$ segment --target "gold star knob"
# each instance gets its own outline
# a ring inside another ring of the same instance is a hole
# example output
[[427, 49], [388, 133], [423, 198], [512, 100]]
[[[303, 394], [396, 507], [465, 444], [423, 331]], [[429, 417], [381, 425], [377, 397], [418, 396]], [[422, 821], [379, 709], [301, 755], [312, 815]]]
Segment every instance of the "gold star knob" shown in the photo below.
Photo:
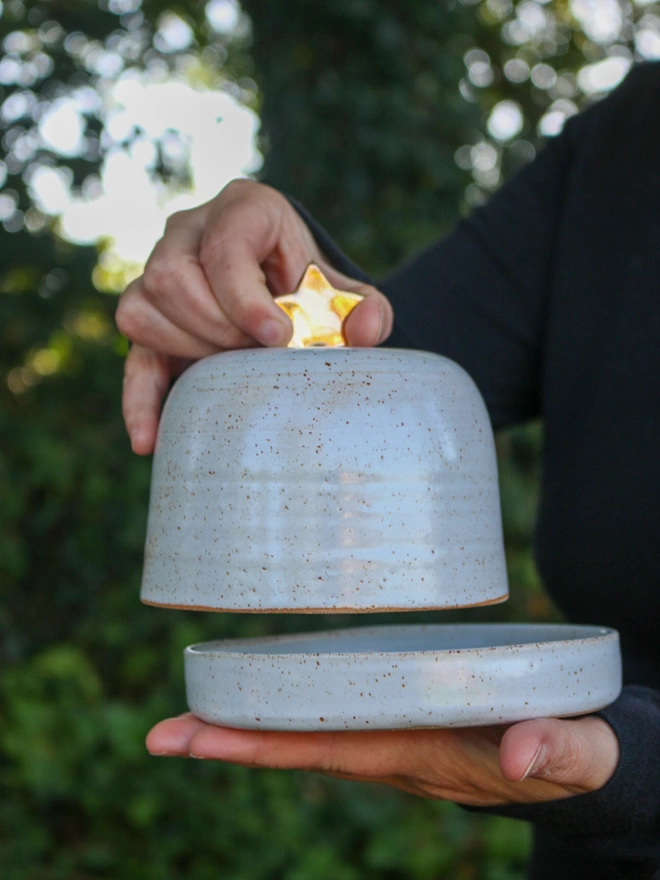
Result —
[[319, 347], [341, 347], [347, 345], [343, 330], [343, 323], [356, 305], [364, 299], [362, 295], [335, 289], [315, 264], [310, 263], [296, 291], [276, 298], [275, 303], [286, 312], [293, 324], [293, 334], [288, 346], [292, 348]]

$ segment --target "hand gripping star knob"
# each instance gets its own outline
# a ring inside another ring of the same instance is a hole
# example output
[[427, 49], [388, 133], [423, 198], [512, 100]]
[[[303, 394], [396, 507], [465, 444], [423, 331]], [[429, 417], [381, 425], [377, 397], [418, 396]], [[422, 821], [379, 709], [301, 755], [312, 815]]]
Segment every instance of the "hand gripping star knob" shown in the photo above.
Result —
[[311, 263], [307, 268], [295, 293], [280, 296], [275, 299], [276, 304], [286, 312], [293, 324], [293, 335], [287, 347], [294, 348], [317, 347], [345, 347], [347, 343], [343, 330], [344, 321], [355, 307], [364, 299], [362, 295], [334, 288], [316, 265]]

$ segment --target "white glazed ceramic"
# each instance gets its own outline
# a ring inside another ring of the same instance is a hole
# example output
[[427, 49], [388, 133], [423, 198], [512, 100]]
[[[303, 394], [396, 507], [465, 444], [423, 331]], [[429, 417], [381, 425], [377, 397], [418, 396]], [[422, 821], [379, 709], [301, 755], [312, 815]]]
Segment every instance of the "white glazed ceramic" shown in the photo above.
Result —
[[433, 354], [388, 349], [312, 348], [234, 351], [203, 359], [183, 374], [173, 388], [162, 416], [153, 470], [142, 597], [149, 604], [208, 610], [330, 612], [425, 609], [483, 604], [506, 600], [507, 590], [494, 445], [487, 411], [474, 383], [457, 364]]
[[477, 625], [383, 626], [379, 627], [270, 638], [214, 642], [188, 647], [184, 653], [188, 704], [193, 713], [207, 722], [240, 728], [308, 731], [473, 726], [512, 722], [537, 717], [559, 717], [592, 712], [612, 702], [621, 690], [621, 670], [618, 633], [598, 627], [559, 625]]

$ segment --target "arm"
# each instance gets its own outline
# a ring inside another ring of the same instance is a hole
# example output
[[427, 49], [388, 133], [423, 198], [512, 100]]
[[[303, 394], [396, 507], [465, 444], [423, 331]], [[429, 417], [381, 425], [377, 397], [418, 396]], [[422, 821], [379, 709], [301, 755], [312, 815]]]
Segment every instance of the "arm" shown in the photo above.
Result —
[[[526, 818], [577, 836], [591, 845], [625, 846], [611, 835], [636, 830], [648, 840], [657, 833], [660, 810], [660, 786], [655, 785], [660, 724], [656, 694], [645, 691], [630, 703], [630, 692], [604, 715], [571, 721], [526, 722], [503, 731], [486, 731], [481, 740], [472, 732], [407, 732], [376, 739], [347, 737], [294, 739], [224, 731], [187, 718], [165, 722], [150, 734], [149, 747], [163, 754], [196, 754], [260, 766], [302, 767], [386, 782], [426, 796], [450, 798], [459, 802], [523, 812]], [[593, 112], [580, 117], [521, 174], [449, 236], [382, 285], [398, 314], [390, 344], [427, 348], [453, 357], [474, 376], [498, 427], [539, 414], [543, 335], [551, 288], [556, 229], [561, 220], [562, 199], [578, 140], [593, 121]], [[266, 315], [276, 320], [269, 293], [292, 288], [309, 259], [322, 259], [340, 269], [336, 281], [360, 289], [348, 276], [364, 279], [310, 220], [315, 241], [294, 211], [254, 194], [266, 190], [248, 183], [248, 215], [235, 201], [205, 205], [203, 215], [181, 217], [165, 237], [152, 274], [126, 295], [120, 327], [139, 344], [132, 364], [144, 382], [150, 381], [147, 357], [155, 356], [161, 364], [162, 386], [142, 393], [135, 376], [128, 376], [126, 406], [139, 425], [145, 412], [151, 419], [151, 441], [155, 430], [158, 404], [169, 375], [162, 359], [173, 356], [193, 358], [228, 346], [286, 341], [286, 327], [277, 340], [259, 334]], [[387, 301], [369, 287], [369, 299], [352, 314], [349, 337], [354, 344], [370, 344], [387, 337], [391, 315]], [[242, 215], [253, 218], [239, 244], [249, 243], [240, 272], [232, 243]], [[164, 313], [176, 331], [182, 321], [187, 338], [182, 341], [167, 324], [159, 330], [156, 322]], [[249, 238], [265, 216], [277, 217], [256, 242]], [[193, 326], [190, 317], [201, 311], [200, 299], [210, 311], [201, 325]], [[178, 270], [175, 286], [166, 267]], [[440, 758], [459, 754], [461, 761]]]
[[[562, 218], [563, 194], [570, 173], [577, 142], [589, 134], [592, 119], [585, 113], [558, 138], [549, 142], [536, 159], [449, 234], [382, 282], [380, 288], [394, 307], [395, 324], [387, 345], [432, 351], [447, 356], [465, 368], [479, 386], [496, 429], [541, 415], [540, 386], [544, 322], [551, 288], [556, 237]], [[312, 232], [322, 253], [345, 274], [370, 282], [368, 276], [348, 260], [309, 213], [299, 203], [293, 202]]]
[[[538, 159], [451, 234], [381, 285], [395, 309], [395, 328], [388, 344], [433, 350], [451, 357], [468, 369], [483, 393], [496, 428], [543, 414], [540, 393], [546, 313], [551, 308], [555, 243], [562, 216], [564, 191], [572, 173], [573, 159], [583, 140], [591, 136], [606, 103], [572, 121], [559, 139], [552, 141]], [[660, 858], [660, 693], [649, 688], [628, 686], [618, 701], [599, 714], [616, 734], [622, 756], [613, 778], [599, 790], [576, 798], [540, 804], [497, 807], [492, 811], [533, 821], [579, 846], [613, 859], [634, 860], [642, 854], [651, 865]], [[320, 247], [346, 272], [355, 271], [313, 220], [305, 215]]]

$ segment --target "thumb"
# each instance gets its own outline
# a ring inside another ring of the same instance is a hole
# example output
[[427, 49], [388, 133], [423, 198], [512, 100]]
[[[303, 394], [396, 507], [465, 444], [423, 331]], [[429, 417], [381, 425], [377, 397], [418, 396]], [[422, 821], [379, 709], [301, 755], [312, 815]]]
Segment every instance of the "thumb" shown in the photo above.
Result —
[[593, 716], [572, 720], [542, 719], [523, 722], [511, 727], [505, 732], [500, 745], [500, 767], [503, 777], [511, 782], [518, 782], [528, 778], [536, 778], [566, 786], [576, 793], [583, 793], [601, 788], [613, 775], [619, 761], [619, 748], [617, 739], [612, 729], [603, 719]]
[[393, 323], [393, 314], [391, 305], [384, 295], [373, 287], [365, 285], [356, 286], [353, 282], [353, 290], [365, 296], [365, 300], [359, 304], [348, 316], [344, 325], [344, 330], [349, 345], [361, 347], [367, 347], [377, 345], [384, 341], [391, 334]]

